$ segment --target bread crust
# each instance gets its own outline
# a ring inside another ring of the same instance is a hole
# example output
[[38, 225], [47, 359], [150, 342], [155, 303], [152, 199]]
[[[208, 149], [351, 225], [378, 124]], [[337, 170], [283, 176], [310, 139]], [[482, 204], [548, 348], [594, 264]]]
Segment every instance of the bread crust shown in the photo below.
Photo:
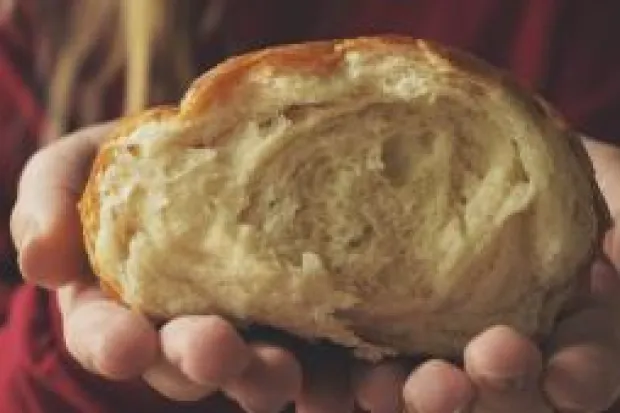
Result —
[[161, 106], [122, 119], [116, 124], [107, 140], [103, 143], [94, 160], [89, 177], [78, 205], [78, 210], [81, 217], [83, 236], [87, 254], [94, 272], [99, 278], [103, 290], [111, 297], [119, 301], [121, 300], [121, 289], [115, 277], [101, 271], [94, 249], [95, 238], [99, 230], [99, 214], [100, 210], [99, 185], [102, 174], [114, 160], [114, 154], [110, 144], [124, 139], [141, 124], [152, 121], [160, 121], [178, 116], [178, 110], [173, 107], [165, 107]]
[[[316, 42], [273, 47], [230, 59], [206, 73], [194, 82], [181, 101], [178, 108], [172, 107], [157, 108], [123, 119], [109, 138], [108, 143], [103, 145], [93, 164], [93, 168], [79, 205], [83, 226], [85, 245], [95, 273], [100, 279], [105, 290], [118, 300], [122, 300], [122, 289], [116, 277], [101, 271], [94, 248], [95, 239], [99, 231], [99, 183], [102, 175], [115, 158], [111, 143], [127, 138], [137, 127], [151, 121], [176, 120], [183, 122], [200, 122], [209, 112], [233, 103], [237, 90], [253, 76], [269, 76], [273, 73], [303, 73], [321, 78], [330, 76], [341, 67], [348, 52], [356, 52], [373, 55], [405, 55], [431, 66], [446, 77], [475, 79], [477, 83], [508, 91], [528, 113], [542, 124], [553, 124], [553, 128], [564, 130], [574, 155], [578, 160], [583, 171], [591, 177], [591, 189], [595, 197], [594, 208], [598, 225], [597, 244], [592, 245], [591, 252], [581, 267], [588, 268], [595, 256], [601, 253], [603, 236], [610, 226], [611, 221], [609, 212], [594, 178], [593, 166], [578, 136], [543, 99], [528, 91], [506, 73], [492, 68], [472, 56], [429, 41], [391, 35], [387, 36]], [[568, 279], [566, 286], [554, 292], [563, 296], [575, 285]]]

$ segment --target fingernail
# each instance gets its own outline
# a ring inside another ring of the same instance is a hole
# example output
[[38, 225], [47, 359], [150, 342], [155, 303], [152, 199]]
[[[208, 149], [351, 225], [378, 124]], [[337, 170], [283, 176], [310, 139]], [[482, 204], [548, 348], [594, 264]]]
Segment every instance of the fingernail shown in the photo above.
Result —
[[25, 278], [32, 278], [34, 272], [35, 274], [39, 259], [32, 259], [33, 255], [38, 255], [33, 251], [37, 250], [36, 242], [37, 234], [34, 230], [29, 230], [21, 237], [19, 246], [17, 246], [18, 260], [18, 264], [20, 272]]
[[32, 239], [36, 237], [39, 232], [39, 225], [35, 219], [30, 218], [26, 220], [21, 230], [22, 234], [19, 238], [18, 243], [16, 246], [17, 251], [21, 251], [24, 245], [27, 245]]
[[34, 242], [40, 233], [40, 227], [38, 223], [35, 219], [30, 218], [25, 220], [21, 229], [21, 236], [16, 240], [17, 242], [15, 246], [18, 254], [18, 264], [21, 275], [28, 275], [27, 272], [30, 268], [25, 268], [37, 263], [30, 259], [26, 260], [25, 255], [31, 255], [32, 251], [26, 251], [27, 249], [31, 249]]

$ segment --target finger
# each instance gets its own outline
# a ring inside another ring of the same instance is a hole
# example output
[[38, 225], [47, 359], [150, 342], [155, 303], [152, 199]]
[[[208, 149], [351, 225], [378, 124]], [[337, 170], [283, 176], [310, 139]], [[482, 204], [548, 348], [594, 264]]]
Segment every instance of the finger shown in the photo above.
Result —
[[156, 391], [165, 397], [169, 399], [181, 402], [190, 402], [200, 400], [212, 394], [219, 389], [215, 386], [195, 383], [182, 373], [179, 368], [173, 365], [166, 360], [162, 359], [158, 363], [151, 367], [144, 373], [143, 378], [147, 384]]
[[536, 346], [528, 339], [509, 327], [499, 326], [486, 331], [471, 341], [466, 348], [464, 357], [465, 369], [476, 387], [476, 409], [481, 411], [513, 413], [529, 412], [531, 413], [550, 412], [540, 391], [539, 383], [542, 367], [542, 355]]
[[123, 380], [138, 377], [157, 360], [159, 353], [158, 335], [146, 318], [104, 298], [101, 292], [94, 287], [80, 287], [73, 284], [60, 288], [58, 296], [63, 322], [64, 333], [68, 352], [84, 367], [93, 372], [114, 380]]
[[355, 380], [355, 394], [358, 405], [367, 411], [373, 413], [400, 413], [403, 408], [402, 394], [404, 385], [407, 377], [407, 372], [405, 368], [401, 363], [394, 361], [379, 364], [375, 366], [366, 366], [359, 379]]
[[404, 388], [404, 397], [407, 413], [452, 413], [466, 410], [474, 398], [474, 387], [464, 372], [448, 362], [437, 360], [431, 360], [418, 367], [409, 377]]
[[174, 319], [163, 326], [160, 331], [161, 344], [164, 357], [194, 383], [218, 387], [239, 376], [250, 363], [251, 351], [232, 325], [219, 316], [210, 316], [187, 316]]
[[143, 378], [153, 389], [168, 398], [178, 401], [197, 401], [219, 390], [222, 384], [239, 375], [249, 364], [250, 352], [246, 345], [229, 323], [217, 316], [186, 316], [169, 321], [160, 329], [160, 337], [163, 359], [144, 373]]
[[615, 326], [607, 309], [593, 308], [580, 312], [565, 320], [559, 325], [553, 346], [554, 352], [548, 363], [544, 378], [544, 388], [551, 403], [559, 409], [569, 411], [603, 411], [610, 407], [619, 394], [620, 384], [620, 348], [613, 331]]
[[296, 401], [297, 413], [351, 413], [354, 408], [354, 395], [350, 380], [351, 360], [345, 352], [330, 347], [312, 348], [309, 352], [302, 354], [302, 365], [304, 372], [302, 392]]
[[224, 385], [224, 392], [232, 399], [238, 402], [246, 411], [254, 413], [271, 412], [279, 412], [289, 403], [293, 401], [300, 393], [302, 384], [302, 373], [301, 366], [292, 354], [281, 348], [270, 345], [257, 343], [252, 345], [253, 358], [248, 367], [241, 376]]
[[87, 266], [83, 251], [80, 223], [76, 206], [89, 170], [89, 166], [97, 148], [97, 140], [109, 130], [110, 124], [89, 129], [66, 138], [38, 152], [28, 163], [20, 181], [17, 201], [11, 217], [11, 228], [13, 237], [19, 253], [19, 262], [23, 276], [30, 281], [46, 286], [57, 286], [71, 280], [77, 280], [87, 274]]

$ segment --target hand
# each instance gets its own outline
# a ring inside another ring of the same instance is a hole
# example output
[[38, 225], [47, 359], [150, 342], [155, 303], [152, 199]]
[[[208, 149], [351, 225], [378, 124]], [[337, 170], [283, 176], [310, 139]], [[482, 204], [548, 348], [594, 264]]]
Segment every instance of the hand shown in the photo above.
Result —
[[66, 344], [69, 351], [86, 369], [114, 380], [142, 377], [157, 391], [175, 400], [198, 400], [218, 390], [223, 391], [250, 411], [276, 411], [299, 394], [301, 386], [301, 373], [298, 361], [285, 349], [266, 343], [246, 343], [229, 323], [217, 316], [179, 317], [157, 329], [144, 317], [107, 298], [99, 289], [85, 257], [76, 207], [98, 145], [109, 132], [112, 125], [104, 125], [84, 130], [63, 139], [37, 153], [27, 165], [20, 183], [18, 199], [11, 220], [12, 233], [19, 252], [19, 264], [26, 280], [56, 290], [64, 326]]
[[[288, 349], [263, 341], [244, 341], [230, 323], [217, 316], [192, 316], [175, 318], [157, 329], [144, 317], [107, 298], [98, 287], [97, 281], [91, 272], [83, 247], [80, 223], [76, 207], [98, 147], [115, 125], [107, 124], [86, 129], [64, 138], [38, 152], [27, 164], [20, 183], [18, 197], [11, 220], [12, 234], [19, 253], [19, 263], [25, 280], [56, 291], [62, 318], [67, 349], [84, 368], [112, 380], [142, 378], [155, 390], [171, 399], [181, 401], [196, 401], [220, 390], [250, 412], [276, 412], [291, 401], [295, 401], [297, 413], [347, 413], [353, 411], [355, 402], [355, 384], [351, 382], [351, 360], [338, 350], [317, 348], [299, 353], [301, 363]], [[393, 385], [391, 375], [386, 375], [388, 381], [364, 380], [371, 394], [364, 396], [366, 405], [384, 406], [375, 412], [400, 412], [400, 388]], [[381, 376], [385, 367], [381, 366], [375, 371], [369, 368], [366, 376]]]
[[[614, 267], [606, 261], [598, 261], [585, 281], [580, 306], [560, 322], [555, 333], [542, 349], [512, 329], [502, 326], [492, 328], [476, 337], [467, 347], [463, 356], [463, 369], [441, 360], [431, 360], [420, 365], [404, 380], [403, 367], [394, 364], [384, 367], [383, 382], [392, 382], [395, 387], [404, 386], [404, 396], [409, 412], [453, 412], [458, 411], [515, 413], [572, 412], [601, 412], [610, 407], [620, 393], [620, 346], [616, 330], [619, 324], [620, 278]], [[598, 181], [616, 223], [613, 229], [608, 233], [605, 251], [616, 267], [620, 267], [620, 228], [617, 223], [620, 212], [620, 188], [617, 184], [620, 173], [620, 148], [586, 139], [586, 147], [593, 161]]]
[[612, 267], [599, 261], [592, 272], [590, 300], [578, 309], [561, 321], [552, 337], [542, 350], [529, 340], [508, 327], [500, 326], [489, 329], [470, 342], [464, 353], [464, 369], [439, 361], [430, 361], [417, 368], [410, 376], [405, 386], [405, 398], [412, 412], [442, 412], [467, 411], [483, 413], [493, 413], [602, 412], [609, 408], [616, 399], [620, 385], [620, 344], [615, 333], [615, 314], [611, 306], [613, 300], [620, 300], [620, 280]]
[[[85, 368], [112, 379], [123, 379], [141, 376], [157, 391], [175, 400], [197, 400], [220, 389], [250, 411], [276, 411], [289, 401], [295, 400], [300, 413], [323, 412], [345, 413], [353, 410], [354, 402], [372, 412], [400, 412], [402, 386], [409, 408], [454, 412], [453, 407], [471, 403], [475, 393], [477, 406], [502, 402], [510, 405], [514, 397], [503, 393], [497, 399], [477, 377], [484, 372], [513, 374], [517, 372], [526, 373], [528, 383], [516, 387], [529, 389], [529, 372], [540, 371], [540, 351], [528, 341], [506, 328], [498, 327], [482, 334], [467, 348], [464, 371], [442, 361], [430, 361], [418, 367], [408, 378], [403, 365], [388, 363], [365, 369], [351, 380], [349, 363], [342, 357], [322, 357], [305, 361], [303, 374], [298, 360], [286, 349], [267, 343], [246, 343], [225, 320], [215, 316], [179, 317], [156, 331], [146, 319], [107, 299], [96, 286], [83, 252], [79, 222], [75, 206], [82, 190], [93, 156], [100, 141], [109, 132], [110, 124], [78, 132], [43, 150], [32, 159], [25, 170], [12, 220], [12, 230], [19, 253], [22, 272], [27, 280], [57, 290], [68, 349]], [[578, 324], [585, 319], [591, 327], [603, 323], [605, 310], [578, 313], [565, 322], [558, 343], [571, 342], [571, 336], [579, 336], [581, 345], [560, 345], [547, 365], [557, 367], [546, 369], [545, 390], [559, 406], [574, 399], [605, 405], [617, 383], [615, 373], [601, 386], [591, 383], [599, 393], [591, 397], [588, 385], [567, 393], [563, 380], [574, 384], [596, 373], [597, 368], [616, 365], [616, 354], [595, 334], [582, 334]], [[519, 401], [532, 398], [539, 401], [544, 391], [525, 391], [535, 396], [519, 397]], [[587, 364], [592, 358], [600, 363]], [[581, 375], [584, 366], [591, 369]]]
[[612, 266], [600, 260], [594, 266], [577, 307], [559, 323], [555, 332], [542, 349], [530, 340], [506, 326], [497, 326], [489, 329], [472, 340], [464, 351], [462, 366], [436, 359], [421, 363], [407, 376], [404, 364], [386, 363], [365, 374], [357, 390], [357, 397], [361, 406], [372, 412], [392, 412], [391, 407], [402, 388], [407, 413], [502, 413], [603, 412], [609, 409], [620, 393], [620, 343], [616, 334], [617, 322], [617, 307], [620, 300], [620, 279]]

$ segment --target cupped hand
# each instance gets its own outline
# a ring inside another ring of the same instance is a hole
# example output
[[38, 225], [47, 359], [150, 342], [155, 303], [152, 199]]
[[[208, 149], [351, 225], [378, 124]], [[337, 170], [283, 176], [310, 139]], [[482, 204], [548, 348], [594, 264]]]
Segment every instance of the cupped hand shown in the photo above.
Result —
[[407, 371], [402, 363], [386, 363], [363, 376], [356, 396], [363, 407], [372, 412], [392, 412], [395, 393], [401, 389], [406, 413], [452, 413], [457, 412], [490, 413], [590, 413], [607, 411], [618, 398], [620, 387], [620, 344], [617, 334], [617, 308], [620, 301], [620, 279], [614, 268], [604, 260], [596, 262], [584, 285], [577, 303], [558, 324], [556, 330], [547, 342], [540, 346], [508, 326], [495, 326], [481, 333], [468, 344], [458, 365], [444, 360], [433, 359], [417, 364], [412, 371]]
[[540, 348], [530, 340], [506, 326], [498, 326], [485, 331], [469, 343], [464, 353], [462, 369], [442, 361], [434, 360], [421, 365], [411, 374], [406, 383], [404, 395], [410, 411], [436, 413], [461, 411], [487, 413], [605, 412], [617, 398], [620, 387], [620, 346], [616, 332], [617, 327], [615, 306], [620, 299], [620, 281], [612, 266], [600, 260], [594, 266], [579, 306], [562, 320], [550, 340]]
[[251, 412], [276, 411], [300, 394], [302, 378], [300, 365], [292, 354], [283, 348], [266, 343], [244, 341], [230, 323], [218, 316], [192, 316], [176, 318], [157, 328], [143, 316], [105, 297], [91, 272], [83, 249], [81, 227], [76, 207], [98, 146], [114, 126], [107, 124], [86, 129], [64, 138], [36, 153], [26, 166], [19, 186], [18, 197], [11, 220], [11, 229], [19, 254], [19, 262], [23, 275], [27, 281], [56, 290], [65, 333], [66, 348], [84, 368], [113, 380], [121, 380], [142, 377], [156, 390], [172, 399], [185, 401], [201, 399], [216, 391], [222, 391]]
[[[574, 308], [563, 317], [549, 341], [539, 346], [507, 326], [496, 326], [483, 332], [469, 343], [458, 366], [442, 360], [430, 360], [420, 364], [404, 379], [403, 365], [392, 364], [385, 367], [380, 379], [383, 384], [390, 383], [392, 390], [404, 386], [403, 394], [407, 412], [436, 413], [468, 412], [491, 413], [603, 412], [610, 408], [620, 394], [620, 344], [617, 331], [620, 324], [620, 278], [615, 268], [620, 268], [620, 188], [617, 184], [620, 173], [620, 148], [584, 137], [584, 143], [593, 163], [598, 183], [614, 218], [615, 226], [608, 232], [604, 252], [612, 261], [602, 257], [583, 278], [580, 295]], [[363, 392], [358, 396], [362, 402], [377, 390], [375, 386], [372, 391]], [[375, 373], [368, 375], [369, 381], [378, 380]], [[616, 405], [609, 412], [620, 412], [620, 406]], [[378, 404], [376, 394], [372, 402]]]
[[620, 378], [620, 357], [611, 307], [620, 300], [620, 282], [612, 267], [600, 261], [593, 270], [585, 304], [564, 319], [544, 352], [533, 343], [510, 328], [501, 326], [490, 329], [474, 339], [465, 350], [463, 367], [439, 360], [425, 361], [412, 371], [399, 362], [388, 362], [375, 366], [355, 365], [344, 356], [317, 352], [301, 361], [290, 351], [271, 342], [245, 341], [230, 323], [218, 316], [192, 316], [175, 318], [157, 329], [144, 317], [107, 298], [98, 287], [85, 257], [76, 205], [84, 186], [97, 147], [113, 126], [108, 124], [87, 129], [62, 139], [37, 153], [25, 167], [11, 224], [14, 239], [19, 252], [19, 263], [26, 280], [56, 290], [69, 352], [87, 369], [114, 380], [141, 377], [164, 396], [181, 401], [197, 400], [221, 390], [249, 412], [277, 412], [293, 400], [299, 413], [346, 413], [354, 411], [355, 405], [373, 413], [400, 413], [405, 406], [408, 412], [451, 413], [456, 411], [491, 412], [601, 412], [617, 397]]
[[171, 399], [181, 401], [195, 401], [221, 391], [249, 412], [277, 412], [294, 401], [298, 413], [349, 413], [355, 409], [356, 387], [363, 385], [361, 404], [373, 412], [400, 413], [401, 398], [400, 379], [405, 378], [383, 365], [364, 369], [364, 380], [352, 380], [352, 369], [358, 369], [342, 351], [315, 347], [310, 351], [291, 350], [273, 343], [278, 341], [244, 340], [236, 329], [224, 319], [214, 315], [178, 317], [156, 328], [146, 317], [125, 307], [104, 294], [92, 273], [84, 250], [80, 222], [76, 206], [83, 190], [95, 155], [100, 144], [110, 133], [115, 124], [111, 123], [84, 129], [61, 139], [36, 153], [25, 167], [19, 186], [18, 197], [11, 219], [11, 230], [18, 252], [21, 271], [27, 281], [55, 291], [59, 305], [67, 349], [84, 368], [112, 380], [142, 378], [155, 390]]

